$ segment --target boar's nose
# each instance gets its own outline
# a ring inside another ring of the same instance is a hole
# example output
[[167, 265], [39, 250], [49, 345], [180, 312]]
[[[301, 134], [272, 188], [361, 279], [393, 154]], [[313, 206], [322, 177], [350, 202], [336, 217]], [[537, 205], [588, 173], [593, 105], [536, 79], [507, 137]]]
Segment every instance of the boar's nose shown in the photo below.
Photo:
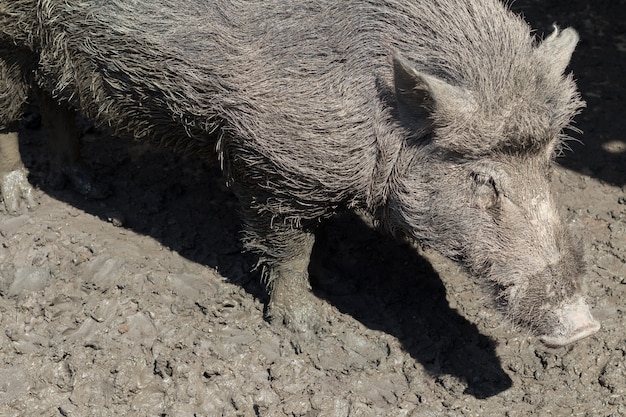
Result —
[[539, 336], [539, 339], [544, 345], [551, 348], [555, 348], [564, 346], [596, 333], [600, 328], [600, 324], [591, 314], [589, 307], [586, 303], [583, 298], [578, 298], [575, 302], [565, 305], [557, 311], [557, 316], [560, 322], [552, 334]]

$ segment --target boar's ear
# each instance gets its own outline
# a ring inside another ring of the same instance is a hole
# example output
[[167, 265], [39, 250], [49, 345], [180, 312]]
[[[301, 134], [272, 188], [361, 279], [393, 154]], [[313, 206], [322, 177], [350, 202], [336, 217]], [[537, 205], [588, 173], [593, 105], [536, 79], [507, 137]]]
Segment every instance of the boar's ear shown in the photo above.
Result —
[[553, 71], [560, 76], [564, 72], [570, 61], [571, 57], [579, 39], [577, 32], [570, 27], [560, 31], [555, 24], [552, 34], [545, 39], [537, 48], [537, 53], [541, 55], [546, 61], [550, 63]]
[[468, 111], [470, 107], [470, 102], [465, 91], [449, 84], [437, 77], [416, 71], [406, 59], [396, 53], [393, 58], [395, 91], [399, 115], [402, 123], [414, 132], [416, 132], [415, 137], [420, 137], [432, 130], [435, 119], [448, 113], [460, 115]]
[[431, 118], [432, 106], [432, 97], [428, 87], [427, 81], [416, 71], [412, 67], [404, 58], [396, 53], [393, 58], [395, 91], [399, 115], [401, 122], [413, 132], [415, 137], [421, 137], [428, 133], [432, 130], [432, 122]]

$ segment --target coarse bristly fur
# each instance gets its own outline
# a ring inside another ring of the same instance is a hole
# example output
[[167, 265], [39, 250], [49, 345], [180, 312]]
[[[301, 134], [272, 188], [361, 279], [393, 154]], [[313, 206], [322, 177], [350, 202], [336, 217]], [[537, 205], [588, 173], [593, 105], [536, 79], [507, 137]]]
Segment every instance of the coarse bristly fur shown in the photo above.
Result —
[[241, 201], [246, 247], [260, 253], [271, 294], [269, 314], [298, 329], [315, 320], [304, 306], [308, 296], [307, 265], [316, 223], [344, 209], [362, 209], [372, 214], [384, 229], [430, 245], [491, 283], [499, 304], [512, 319], [540, 335], [563, 332], [561, 308], [579, 296], [584, 267], [580, 261], [581, 243], [571, 238], [559, 218], [549, 192], [548, 173], [554, 153], [560, 149], [564, 129], [583, 105], [571, 75], [564, 75], [578, 38], [574, 29], [556, 29], [545, 40], [535, 39], [526, 23], [496, 0], [352, 1], [53, 0], [0, 0], [0, 127], [6, 128], [19, 117], [29, 84], [35, 85], [114, 132], [177, 147], [217, 153], [229, 183]]

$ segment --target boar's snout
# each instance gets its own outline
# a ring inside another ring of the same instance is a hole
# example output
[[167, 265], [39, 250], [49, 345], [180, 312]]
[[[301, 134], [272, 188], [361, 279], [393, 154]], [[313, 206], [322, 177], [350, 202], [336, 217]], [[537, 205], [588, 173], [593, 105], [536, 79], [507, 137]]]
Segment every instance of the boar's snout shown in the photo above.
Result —
[[564, 346], [596, 333], [600, 328], [600, 323], [593, 317], [587, 304], [583, 298], [578, 298], [574, 303], [567, 304], [559, 309], [556, 313], [558, 320], [558, 324], [553, 330], [551, 334], [541, 335], [538, 339], [546, 346], [552, 348], [556, 348]]

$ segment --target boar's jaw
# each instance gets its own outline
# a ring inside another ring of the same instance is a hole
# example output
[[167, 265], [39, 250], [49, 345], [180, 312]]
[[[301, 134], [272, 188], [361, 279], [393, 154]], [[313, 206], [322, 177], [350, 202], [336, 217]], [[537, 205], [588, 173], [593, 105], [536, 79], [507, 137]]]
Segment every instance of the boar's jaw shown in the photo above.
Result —
[[588, 306], [582, 297], [574, 302], [566, 305], [559, 309], [556, 315], [559, 322], [551, 334], [540, 335], [539, 339], [546, 347], [553, 348], [558, 348], [577, 341], [595, 333], [601, 328], [600, 324], [592, 315]]

